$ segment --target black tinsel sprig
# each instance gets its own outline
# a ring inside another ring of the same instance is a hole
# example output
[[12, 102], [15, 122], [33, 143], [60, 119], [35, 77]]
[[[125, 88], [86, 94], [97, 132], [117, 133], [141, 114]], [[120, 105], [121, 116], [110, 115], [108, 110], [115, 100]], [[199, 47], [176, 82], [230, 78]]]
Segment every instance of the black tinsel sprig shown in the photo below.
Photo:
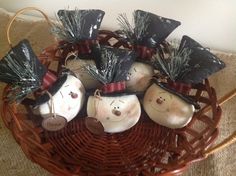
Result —
[[173, 32], [181, 23], [172, 19], [162, 17], [152, 13], [140, 10], [136, 10], [133, 14], [133, 20], [131, 24], [125, 14], [120, 14], [117, 19], [119, 24], [121, 28], [122, 29], [116, 32], [122, 37], [122, 38], [128, 42], [133, 45], [137, 45], [144, 46], [150, 48], [155, 48], [159, 45], [167, 38], [169, 34]]
[[156, 55], [154, 57], [154, 66], [169, 78], [173, 81], [181, 80], [184, 75], [190, 70], [189, 65], [191, 50], [186, 48], [184, 48], [180, 50], [176, 47], [174, 47], [170, 49], [170, 52], [167, 58], [162, 59]]
[[98, 47], [94, 50], [97, 55], [96, 62], [96, 66], [91, 66], [93, 65], [86, 66], [86, 68], [91, 75], [101, 82], [101, 83], [106, 84], [114, 82], [125, 81], [127, 78], [127, 74], [135, 58], [135, 55], [133, 51], [128, 51], [124, 49], [113, 48], [105, 46], [100, 46], [102, 47]]
[[20, 101], [26, 96], [36, 90], [41, 86], [42, 80], [47, 70], [39, 61], [35, 54], [34, 53], [28, 41], [24, 40], [10, 50], [7, 55], [3, 57], [3, 58], [0, 62], [0, 81], [7, 83], [11, 85], [8, 91], [6, 96], [9, 102], [10, 101]]
[[58, 38], [64, 41], [66, 41], [70, 43], [74, 43], [78, 42], [82, 40], [96, 39], [98, 34], [98, 31], [100, 27], [105, 12], [101, 10], [93, 10], [95, 9], [87, 10], [80, 10], [76, 9], [74, 10], [59, 10], [57, 14], [58, 16], [58, 22], [53, 25], [52, 29], [52, 33]]
[[118, 23], [121, 28], [120, 32], [119, 30], [121, 36], [127, 40], [127, 41], [133, 45], [136, 44], [139, 39], [141, 39], [145, 32], [147, 28], [147, 25], [146, 25], [150, 19], [149, 19], [148, 15], [141, 16], [137, 11], [134, 11], [133, 14], [133, 20], [131, 24], [128, 19], [126, 14], [124, 13], [119, 15], [117, 19], [119, 23]]

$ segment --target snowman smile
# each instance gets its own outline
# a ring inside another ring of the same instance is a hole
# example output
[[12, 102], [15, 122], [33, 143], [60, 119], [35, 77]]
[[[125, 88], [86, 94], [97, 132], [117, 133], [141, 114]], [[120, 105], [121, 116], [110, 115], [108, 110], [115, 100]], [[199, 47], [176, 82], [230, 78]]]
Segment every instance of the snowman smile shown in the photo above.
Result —
[[[152, 109], [154, 109], [156, 111], [162, 113], [171, 111], [170, 110], [169, 108], [168, 108], [161, 110], [162, 109], [161, 105], [157, 106], [159, 105], [153, 105], [151, 104]], [[160, 108], [157, 108], [158, 107]]]
[[114, 114], [116, 116], [111, 116], [106, 118], [106, 121], [115, 122], [119, 122], [124, 120], [127, 119], [129, 113], [126, 113], [126, 115], [121, 115], [121, 112], [113, 109], [112, 111], [112, 115], [114, 113], [113, 112], [118, 114], [119, 115]]

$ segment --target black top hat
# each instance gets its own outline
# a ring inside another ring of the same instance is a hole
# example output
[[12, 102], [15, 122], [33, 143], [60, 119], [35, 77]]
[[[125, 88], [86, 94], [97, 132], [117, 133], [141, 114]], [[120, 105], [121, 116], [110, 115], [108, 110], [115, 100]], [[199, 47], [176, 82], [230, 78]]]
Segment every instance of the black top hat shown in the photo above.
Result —
[[169, 83], [156, 82], [158, 85], [175, 94], [187, 102], [192, 104], [197, 105], [193, 100], [185, 95], [191, 87], [191, 84], [196, 84], [201, 82], [209, 76], [214, 73], [225, 67], [225, 64], [208, 50], [203, 47], [198, 43], [189, 37], [187, 36], [183, 36], [179, 48], [174, 49], [170, 54], [169, 58], [162, 59], [158, 58], [154, 64], [158, 70], [167, 77]]
[[121, 14], [118, 18], [121, 28], [121, 32], [123, 35], [131, 44], [144, 46], [150, 48], [155, 48], [163, 42], [174, 29], [178, 27], [181, 23], [177, 21], [167, 18], [162, 17], [152, 13], [140, 10], [136, 10], [133, 14], [134, 23], [134, 27], [130, 24], [126, 16]]
[[134, 94], [130, 92], [129, 93], [125, 91], [126, 88], [125, 83], [126, 79], [127, 81], [127, 74], [136, 56], [134, 52], [133, 51], [129, 51], [125, 49], [114, 48], [106, 46], [101, 46], [97, 45], [94, 49], [94, 53], [96, 56], [96, 66], [92, 66], [92, 65], [86, 67], [89, 73], [103, 84], [102, 88], [101, 89], [101, 94], [107, 96], [114, 96], [119, 94], [120, 96], [120, 93], [125, 94]]
[[201, 82], [212, 74], [224, 68], [226, 64], [222, 61], [215, 55], [210, 52], [209, 49], [205, 48], [202, 46], [197, 42], [191, 38], [187, 36], [183, 36], [178, 50], [182, 50], [186, 49], [191, 50], [190, 56], [190, 59], [188, 63], [188, 71], [183, 74], [179, 80], [185, 83], [193, 83], [195, 84]]
[[62, 26], [56, 25], [52, 28], [53, 33], [59, 38], [70, 43], [75, 43], [86, 40], [95, 40], [97, 37], [100, 26], [104, 16], [105, 12], [101, 10], [97, 10], [93, 9], [89, 10], [79, 10], [75, 9], [77, 10], [59, 10], [57, 14], [61, 22]]
[[10, 89], [7, 94], [7, 97], [9, 101], [13, 101], [15, 100], [20, 101], [26, 96], [41, 87], [43, 83], [43, 80], [47, 72], [47, 70], [45, 66], [41, 64], [37, 57], [33, 51], [28, 41], [29, 40], [23, 40], [20, 42], [8, 52], [6, 56], [5, 55], [1, 61], [0, 59], [0, 81], [7, 83], [11, 85]]
[[58, 24], [53, 25], [52, 31], [54, 35], [56, 35], [57, 38], [61, 39], [58, 46], [59, 48], [63, 49], [62, 55], [63, 57], [67, 57], [68, 53], [76, 51], [80, 51], [78, 53], [80, 57], [80, 59], [92, 59], [90, 58], [91, 50], [92, 46], [97, 43], [97, 40], [98, 34], [105, 12], [101, 10], [92, 9], [88, 10], [79, 10], [75, 9], [77, 10], [59, 10], [57, 14], [60, 22], [58, 26]]

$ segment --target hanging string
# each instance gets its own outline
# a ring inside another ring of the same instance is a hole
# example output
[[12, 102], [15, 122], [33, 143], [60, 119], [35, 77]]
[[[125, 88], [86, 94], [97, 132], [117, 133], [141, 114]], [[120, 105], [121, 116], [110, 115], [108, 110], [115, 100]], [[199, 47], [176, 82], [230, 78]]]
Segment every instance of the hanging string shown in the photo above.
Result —
[[53, 118], [56, 118], [55, 106], [54, 105], [53, 97], [50, 92], [46, 91], [46, 92], [49, 96], [51, 105], [50, 108], [50, 116], [51, 114]]

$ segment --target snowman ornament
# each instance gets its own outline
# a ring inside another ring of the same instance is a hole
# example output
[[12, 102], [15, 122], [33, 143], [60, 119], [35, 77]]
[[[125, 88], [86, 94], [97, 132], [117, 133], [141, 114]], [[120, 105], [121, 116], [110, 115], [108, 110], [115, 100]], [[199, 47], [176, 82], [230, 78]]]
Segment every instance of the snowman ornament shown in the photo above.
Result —
[[56, 131], [61, 129], [71, 120], [77, 115], [81, 108], [84, 102], [84, 97], [85, 91], [83, 85], [79, 79], [72, 75], [64, 75], [58, 78], [42, 64], [40, 62], [31, 47], [27, 40], [22, 40], [19, 44], [12, 48], [4, 58], [0, 62], [0, 80], [12, 85], [8, 92], [7, 97], [8, 101], [13, 101], [20, 102], [24, 100], [29, 95], [37, 91], [45, 91], [48, 93], [41, 95], [43, 96], [36, 97], [36, 101], [31, 99], [29, 106], [33, 108], [33, 112], [38, 115], [42, 116], [42, 125], [46, 130], [51, 131]]
[[[121, 29], [119, 33], [121, 37], [133, 46], [138, 56], [133, 64], [130, 69], [128, 75], [128, 79], [126, 83], [127, 85], [127, 90], [139, 92], [144, 92], [151, 83], [151, 79], [154, 74], [154, 69], [151, 62], [151, 58], [155, 52], [155, 48], [157, 48], [168, 36], [172, 31], [180, 25], [180, 22], [170, 19], [162, 17], [152, 13], [140, 10], [136, 10], [133, 17], [134, 25], [132, 25], [127, 20], [126, 16], [120, 15], [118, 19]], [[134, 26], [132, 30], [130, 26]]]
[[200, 108], [198, 104], [192, 99], [188, 95], [192, 84], [200, 83], [209, 76], [225, 67], [225, 64], [219, 59], [198, 43], [189, 37], [188, 36], [184, 36], [181, 41], [180, 45], [178, 49], [173, 49], [168, 58], [164, 59], [157, 58], [155, 65], [160, 72], [166, 77], [167, 81], [160, 80], [154, 78], [153, 84], [149, 87], [145, 93], [143, 101], [143, 105], [144, 109], [150, 118], [155, 122], [163, 126], [174, 129], [178, 128], [182, 128], [188, 124], [191, 120], [197, 107]]
[[[96, 67], [92, 66], [88, 67], [89, 73], [95, 77], [100, 80], [103, 85], [93, 96], [89, 96], [87, 104], [87, 112], [88, 118], [95, 118], [103, 126], [104, 132], [111, 133], [117, 133], [122, 132], [129, 129], [135, 125], [138, 121], [140, 117], [141, 113], [141, 109], [139, 101], [137, 97], [134, 93], [129, 93], [125, 91], [126, 85], [125, 81], [127, 76], [128, 71], [134, 59], [134, 53], [122, 49], [106, 47], [105, 46], [100, 48], [97, 60], [101, 62]], [[89, 125], [87, 129], [92, 129]]]
[[195, 108], [193, 104], [189, 103], [191, 101], [186, 101], [174, 93], [171, 93], [169, 89], [164, 87], [163, 85], [154, 83], [148, 89], [145, 94], [143, 101], [143, 105], [145, 110], [150, 118], [155, 122], [159, 124], [173, 129], [177, 128], [181, 128], [185, 126], [190, 122], [193, 115], [195, 111]]
[[85, 100], [85, 89], [83, 85], [79, 79], [74, 76], [69, 74], [64, 74], [66, 75], [61, 76], [49, 89], [46, 94], [43, 95], [38, 98], [34, 107], [34, 111], [39, 113], [43, 118], [42, 124], [43, 128], [49, 131], [57, 131], [65, 127], [66, 124], [74, 118], [78, 114], [82, 107]]
[[59, 10], [57, 14], [60, 21], [59, 25], [54, 25], [52, 29], [53, 34], [59, 39], [61, 40], [59, 47], [63, 49], [62, 54], [65, 58], [65, 66], [74, 73], [76, 77], [80, 80], [86, 89], [93, 89], [98, 87], [101, 84], [91, 76], [84, 67], [87, 65], [95, 65], [93, 58], [91, 54], [93, 45], [97, 43], [98, 32], [100, 28], [105, 12], [101, 10], [93, 9], [88, 10]]

